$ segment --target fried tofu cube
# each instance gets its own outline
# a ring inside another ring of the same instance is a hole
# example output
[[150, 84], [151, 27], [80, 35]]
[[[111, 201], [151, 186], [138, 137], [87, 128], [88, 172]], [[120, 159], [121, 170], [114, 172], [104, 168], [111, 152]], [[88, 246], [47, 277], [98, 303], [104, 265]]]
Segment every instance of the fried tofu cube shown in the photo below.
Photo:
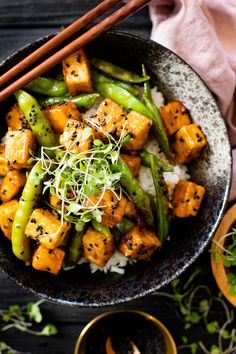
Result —
[[159, 239], [154, 232], [146, 229], [143, 229], [138, 226], [133, 226], [127, 234], [124, 237], [123, 236], [119, 245], [119, 251], [124, 255], [132, 259], [141, 260], [148, 260], [151, 256], [156, 250], [156, 249], [160, 247], [161, 243]]
[[50, 210], [47, 210], [40, 208], [34, 210], [26, 227], [25, 232], [26, 236], [39, 241], [41, 244], [49, 249], [53, 249], [66, 243], [71, 226], [70, 223], [65, 221], [62, 224], [59, 215], [54, 212]]
[[31, 130], [26, 129], [21, 131], [13, 131], [9, 130], [6, 136], [6, 141], [5, 156], [8, 164], [15, 169], [29, 168], [32, 166], [27, 163], [31, 156], [30, 154], [30, 150], [35, 150], [36, 145], [34, 136]]
[[14, 198], [17, 194], [21, 191], [25, 184], [26, 178], [24, 173], [20, 171], [16, 170], [12, 170], [4, 177], [1, 185], [0, 186], [0, 195], [1, 199], [3, 202], [7, 202]]
[[0, 207], [0, 227], [3, 233], [9, 240], [11, 239], [13, 222], [15, 217], [16, 212], [19, 204], [18, 200], [12, 200], [12, 201], [5, 203], [1, 204]]
[[117, 133], [118, 137], [122, 135], [125, 136], [129, 134], [131, 135], [131, 139], [124, 145], [124, 149], [127, 150], [141, 150], [144, 146], [148, 138], [148, 136], [149, 130], [152, 124], [151, 120], [145, 116], [135, 111], [131, 111], [131, 112], [127, 114], [127, 116], [123, 118], [118, 127]]
[[72, 119], [70, 119], [67, 123], [65, 128], [63, 134], [60, 135], [60, 143], [65, 149], [70, 150], [75, 150], [79, 153], [88, 151], [91, 147], [93, 139], [92, 129], [83, 123]]
[[[49, 198], [49, 202], [52, 207], [56, 209], [62, 209], [62, 202], [57, 196], [50, 193]], [[66, 202], [64, 205], [64, 211], [67, 211]]]
[[62, 61], [63, 72], [64, 78], [68, 88], [71, 95], [75, 95], [80, 92], [92, 92], [93, 90], [92, 79], [89, 61], [83, 49], [80, 49]]
[[106, 236], [90, 227], [89, 227], [84, 235], [82, 239], [83, 253], [84, 258], [91, 262], [101, 267], [105, 266], [107, 262], [111, 257], [113, 254], [115, 250], [115, 243], [114, 239], [112, 235], [108, 236]]
[[64, 130], [69, 119], [78, 120], [82, 119], [79, 111], [74, 103], [70, 101], [68, 101], [68, 102], [56, 104], [51, 104], [53, 105], [47, 106], [44, 110], [44, 112], [50, 123], [55, 133], [57, 133], [61, 134]]
[[132, 156], [125, 154], [121, 154], [122, 159], [123, 159], [132, 172], [135, 177], [137, 176], [140, 168], [141, 162], [141, 158], [138, 156]]
[[179, 101], [172, 101], [174, 102], [170, 102], [159, 109], [160, 112], [164, 126], [169, 137], [176, 133], [183, 125], [186, 125], [191, 124], [191, 120], [188, 112], [185, 106]]
[[173, 196], [172, 201], [172, 214], [177, 217], [181, 218], [193, 216], [196, 216], [200, 207], [202, 201], [205, 193], [205, 188], [192, 182], [188, 181], [179, 181], [175, 187]]
[[32, 260], [32, 267], [37, 270], [46, 271], [56, 275], [58, 274], [62, 266], [63, 261], [65, 256], [65, 251], [59, 248], [51, 249], [47, 248], [41, 244], [35, 251]]
[[193, 124], [183, 126], [179, 129], [175, 135], [173, 145], [172, 143], [172, 148], [175, 153], [176, 160], [179, 164], [183, 164], [191, 162], [199, 158], [200, 153], [205, 146], [207, 145], [207, 141], [205, 136], [201, 129], [197, 124]]
[[124, 214], [125, 215], [132, 218], [136, 218], [137, 214], [136, 206], [135, 205], [132, 201], [128, 200], [126, 206]]
[[100, 208], [102, 212], [103, 210], [102, 220], [102, 224], [105, 226], [109, 227], [113, 227], [122, 220], [125, 210], [127, 202], [127, 199], [123, 197], [119, 200], [117, 197], [111, 190], [107, 189], [104, 193], [102, 199], [100, 194], [97, 196], [91, 196], [90, 199], [90, 205], [96, 205], [97, 203], [97, 208]]
[[30, 126], [25, 117], [18, 104], [16, 102], [11, 108], [11, 109], [6, 116], [6, 121], [9, 129], [13, 130], [30, 129]]
[[126, 111], [119, 105], [110, 99], [106, 98], [100, 105], [98, 109], [95, 114], [90, 116], [88, 124], [92, 126], [95, 137], [103, 140], [107, 140], [106, 139], [105, 133], [116, 136], [117, 131], [121, 121], [126, 117]]
[[5, 144], [0, 144], [0, 176], [6, 176], [9, 171], [9, 165], [8, 167], [7, 161], [5, 155]]

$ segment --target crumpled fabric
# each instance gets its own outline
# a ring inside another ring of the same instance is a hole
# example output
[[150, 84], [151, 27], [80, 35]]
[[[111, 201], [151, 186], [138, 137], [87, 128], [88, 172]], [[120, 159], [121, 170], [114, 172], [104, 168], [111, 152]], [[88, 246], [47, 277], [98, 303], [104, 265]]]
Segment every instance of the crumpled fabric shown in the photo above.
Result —
[[230, 200], [236, 199], [236, 111], [235, 107], [236, 97], [235, 91], [236, 83], [236, 0], [154, 0], [149, 4], [150, 16], [153, 24], [151, 38], [176, 53], [190, 65], [193, 67], [217, 98], [219, 106], [226, 121], [233, 151], [233, 179], [230, 196]]

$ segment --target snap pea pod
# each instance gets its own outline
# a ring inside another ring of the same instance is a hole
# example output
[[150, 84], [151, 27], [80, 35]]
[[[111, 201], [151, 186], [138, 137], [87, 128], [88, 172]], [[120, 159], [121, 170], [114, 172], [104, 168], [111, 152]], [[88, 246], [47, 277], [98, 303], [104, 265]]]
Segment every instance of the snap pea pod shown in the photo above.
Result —
[[18, 104], [20, 108], [23, 112], [26, 118], [29, 123], [34, 134], [40, 146], [48, 147], [52, 147], [57, 145], [57, 140], [55, 135], [52, 129], [49, 121], [41, 110], [39, 105], [36, 99], [32, 96], [23, 90], [18, 90], [15, 94]]
[[115, 227], [123, 234], [126, 234], [135, 224], [134, 222], [129, 219], [129, 218], [125, 216]]
[[34, 166], [30, 172], [28, 177], [20, 199], [17, 211], [14, 219], [12, 231], [12, 246], [13, 252], [16, 257], [24, 261], [26, 265], [31, 265], [31, 258], [30, 239], [25, 236], [25, 229], [28, 222], [31, 214], [38, 201], [41, 196], [45, 174], [44, 170], [43, 170], [41, 161], [38, 161]]
[[70, 101], [71, 101], [80, 109], [78, 110], [86, 111], [91, 108], [94, 104], [96, 100], [100, 95], [97, 93], [93, 93], [89, 94], [83, 94], [76, 96], [69, 96], [71, 95], [60, 97], [50, 97], [41, 99], [39, 102], [42, 107], [45, 107], [54, 104], [60, 103], [64, 103]]
[[95, 230], [103, 234], [108, 237], [111, 236], [110, 229], [97, 221], [94, 219], [92, 219], [92, 225]]
[[167, 188], [162, 173], [157, 163], [156, 156], [147, 152], [146, 151], [146, 155], [149, 155], [149, 158], [146, 157], [142, 160], [143, 164], [150, 168], [151, 170], [156, 196], [156, 205], [157, 203], [156, 211], [158, 231], [158, 235], [163, 246], [164, 241], [165, 241], [169, 231], [169, 218], [168, 209]]
[[[154, 155], [153, 154], [153, 158], [154, 158], [157, 165], [163, 172], [173, 172], [174, 170], [172, 166], [161, 159]], [[144, 150], [139, 153], [139, 154], [141, 158], [144, 165], [149, 166], [151, 165], [151, 158], [152, 154]]]
[[70, 243], [68, 251], [68, 264], [71, 266], [76, 264], [79, 260], [82, 254], [82, 239], [85, 229], [85, 224], [83, 228], [81, 231], [75, 231], [71, 236]]
[[126, 90], [121, 87], [117, 86], [116, 84], [103, 82], [99, 83], [94, 82], [94, 85], [96, 89], [96, 91], [98, 91], [101, 96], [112, 99], [114, 101], [125, 108], [127, 111], [133, 110], [141, 114], [142, 114], [151, 119], [153, 119], [153, 116], [146, 106], [136, 97]]
[[116, 65], [104, 60], [95, 58], [92, 58], [90, 61], [92, 65], [100, 71], [114, 78], [125, 82], [134, 83], [141, 83], [149, 79], [150, 77], [148, 76], [142, 77], [131, 71], [122, 68]]
[[[152, 114], [153, 126], [155, 131], [156, 137], [161, 148], [169, 160], [174, 161], [174, 157], [172, 152], [171, 151], [169, 143], [168, 137], [158, 110], [158, 109], [154, 103], [151, 94], [151, 90], [149, 81], [145, 81], [144, 84], [144, 89], [143, 98], [146, 105], [148, 109], [151, 113]], [[142, 63], [142, 69], [143, 75], [145, 78], [146, 74], [146, 70], [144, 65]]]
[[133, 175], [132, 172], [124, 161], [121, 157], [119, 157], [117, 163], [112, 165], [111, 167], [114, 172], [120, 172], [121, 174], [120, 182], [121, 184], [126, 190], [130, 197], [136, 205], [138, 209], [142, 212], [146, 220], [149, 225], [153, 225], [153, 217], [151, 205], [149, 197], [147, 193], [142, 189], [137, 180]]
[[38, 77], [25, 86], [25, 88], [31, 91], [41, 94], [49, 96], [64, 96], [67, 92], [68, 94], [68, 89], [64, 81], [43, 77]]
[[139, 90], [131, 84], [127, 83], [117, 80], [110, 78], [94, 70], [92, 72], [93, 81], [97, 83], [105, 83], [103, 82], [109, 83], [113, 83], [123, 88], [135, 96], [138, 96], [139, 94]]

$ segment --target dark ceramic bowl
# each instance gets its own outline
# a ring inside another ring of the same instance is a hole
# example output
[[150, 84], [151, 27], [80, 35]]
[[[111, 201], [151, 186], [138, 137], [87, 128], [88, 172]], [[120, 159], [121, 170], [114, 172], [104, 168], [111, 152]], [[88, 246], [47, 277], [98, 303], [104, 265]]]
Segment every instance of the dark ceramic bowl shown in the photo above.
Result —
[[[113, 273], [105, 274], [98, 272], [91, 274], [88, 265], [84, 264], [71, 271], [61, 273], [56, 277], [46, 273], [36, 271], [29, 267], [25, 267], [23, 263], [15, 258], [11, 251], [10, 243], [2, 236], [0, 244], [0, 266], [5, 273], [18, 284], [24, 288], [44, 298], [63, 304], [78, 306], [100, 306], [116, 304], [138, 298], [154, 291], [167, 284], [182, 273], [198, 256], [208, 244], [216, 229], [222, 216], [229, 192], [231, 177], [231, 154], [229, 141], [226, 129], [221, 113], [213, 96], [198, 75], [182, 60], [170, 51], [154, 42], [127, 34], [118, 32], [110, 32], [95, 41], [87, 48], [87, 52], [92, 53], [98, 57], [102, 57], [131, 69], [139, 71], [141, 63], [145, 63], [148, 70], [151, 74], [153, 83], [162, 91], [167, 101], [175, 99], [181, 100], [189, 110], [194, 122], [200, 125], [207, 137], [208, 145], [200, 159], [190, 167], [191, 179], [196, 182], [206, 187], [206, 196], [198, 216], [194, 219], [173, 221], [170, 232], [171, 240], [167, 242], [162, 252], [155, 254], [149, 262], [145, 263], [140, 262], [132, 266], [127, 267], [125, 274], [121, 275]], [[42, 39], [20, 50], [0, 65], [0, 75], [27, 54], [34, 50], [47, 39]], [[2, 114], [9, 108], [9, 101], [0, 106]], [[2, 136], [5, 132], [5, 128], [2, 124]]]

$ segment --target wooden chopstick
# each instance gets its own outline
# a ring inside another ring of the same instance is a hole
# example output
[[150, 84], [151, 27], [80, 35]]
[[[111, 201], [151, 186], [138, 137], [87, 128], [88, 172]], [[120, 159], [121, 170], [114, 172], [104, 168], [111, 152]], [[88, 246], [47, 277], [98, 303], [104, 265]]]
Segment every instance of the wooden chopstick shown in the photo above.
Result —
[[[0, 101], [2, 101], [37, 77], [49, 70], [57, 64], [61, 62], [64, 58], [68, 56], [80, 48], [86, 45], [93, 40], [116, 24], [128, 17], [132, 14], [140, 9], [147, 4], [151, 0], [131, 0], [125, 5], [119, 9], [76, 39], [70, 43], [53, 55], [40, 64], [0, 92]], [[28, 63], [29, 65], [32, 63]]]
[[123, 0], [104, 0], [80, 18], [67, 27], [66, 29], [59, 33], [36, 50], [5, 73], [0, 77], [0, 87], [8, 82], [22, 71], [34, 63], [45, 55], [51, 51], [56, 48], [64, 41], [80, 30], [84, 27], [88, 25], [107, 11], [113, 7], [117, 4]]

